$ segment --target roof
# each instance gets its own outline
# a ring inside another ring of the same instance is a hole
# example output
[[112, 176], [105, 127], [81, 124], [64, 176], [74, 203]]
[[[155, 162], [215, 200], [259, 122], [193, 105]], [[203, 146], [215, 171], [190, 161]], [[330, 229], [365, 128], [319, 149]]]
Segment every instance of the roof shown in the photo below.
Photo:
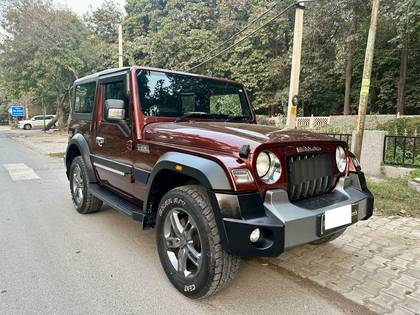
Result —
[[77, 79], [75, 82], [75, 84], [85, 83], [95, 81], [98, 77], [110, 74], [116, 73], [122, 71], [126, 71], [130, 69], [130, 67], [119, 67], [121, 68], [117, 68], [107, 69], [90, 75]]
[[185, 75], [203, 78], [216, 80], [223, 81], [229, 83], [243, 85], [239, 82], [222, 78], [212, 77], [204, 75], [184, 72], [158, 68], [143, 66], [135, 66], [133, 67], [126, 67], [114, 68], [101, 71], [81, 78], [75, 81], [75, 84], [79, 84], [91, 82], [95, 82], [100, 76], [103, 76], [124, 71], [127, 71], [133, 68], [136, 69], [141, 69], [151, 71], [156, 71], [169, 73]]

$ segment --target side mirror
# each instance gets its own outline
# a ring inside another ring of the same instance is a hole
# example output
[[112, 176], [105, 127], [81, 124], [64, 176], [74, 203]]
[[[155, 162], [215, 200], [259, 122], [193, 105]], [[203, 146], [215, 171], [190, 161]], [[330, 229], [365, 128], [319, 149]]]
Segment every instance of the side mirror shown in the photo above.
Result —
[[118, 121], [125, 120], [126, 116], [125, 109], [125, 103], [123, 100], [115, 99], [107, 99], [105, 102], [106, 116], [107, 120], [114, 121]]

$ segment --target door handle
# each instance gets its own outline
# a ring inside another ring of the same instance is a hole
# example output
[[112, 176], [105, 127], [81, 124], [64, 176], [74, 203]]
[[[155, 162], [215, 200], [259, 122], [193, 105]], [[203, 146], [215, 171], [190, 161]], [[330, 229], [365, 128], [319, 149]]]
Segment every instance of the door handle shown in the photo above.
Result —
[[106, 140], [102, 137], [96, 137], [96, 144], [100, 147], [102, 147], [105, 141]]

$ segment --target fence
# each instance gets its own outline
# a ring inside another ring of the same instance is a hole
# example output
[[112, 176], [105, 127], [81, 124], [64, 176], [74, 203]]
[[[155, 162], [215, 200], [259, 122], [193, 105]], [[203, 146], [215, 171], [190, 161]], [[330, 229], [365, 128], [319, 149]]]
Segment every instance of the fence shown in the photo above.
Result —
[[9, 121], [7, 120], [0, 120], [0, 126], [9, 125]]
[[419, 147], [420, 143], [420, 137], [410, 136], [385, 136], [385, 140], [383, 152], [383, 164], [420, 168], [420, 151]]
[[344, 134], [338, 133], [322, 133], [322, 134], [333, 137], [341, 141], [345, 141], [347, 144], [350, 149], [352, 146], [352, 134], [348, 134], [342, 133]]
[[318, 116], [313, 116], [313, 115], [309, 117], [297, 117], [296, 124], [297, 128], [320, 128], [328, 126], [330, 123], [330, 117], [324, 116], [326, 117]]

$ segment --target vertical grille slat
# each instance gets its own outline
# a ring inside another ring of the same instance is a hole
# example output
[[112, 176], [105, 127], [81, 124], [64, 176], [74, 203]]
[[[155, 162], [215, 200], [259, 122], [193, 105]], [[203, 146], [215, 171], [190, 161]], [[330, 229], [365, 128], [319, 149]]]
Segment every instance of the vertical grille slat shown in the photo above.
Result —
[[322, 153], [320, 154], [313, 154], [293, 156], [289, 156], [287, 159], [287, 167], [289, 182], [289, 198], [293, 201], [322, 194], [331, 190], [333, 182], [333, 173], [332, 154], [326, 153]]

